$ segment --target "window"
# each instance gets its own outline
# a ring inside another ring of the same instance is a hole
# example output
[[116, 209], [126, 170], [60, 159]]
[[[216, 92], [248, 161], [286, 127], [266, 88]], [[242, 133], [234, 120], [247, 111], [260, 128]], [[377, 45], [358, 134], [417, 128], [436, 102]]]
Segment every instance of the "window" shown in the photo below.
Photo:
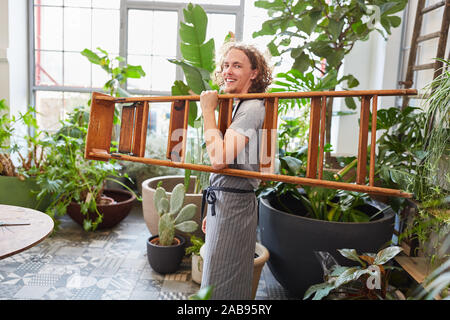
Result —
[[244, 0], [221, 1], [217, 0], [197, 0], [185, 1], [177, 0], [155, 1], [143, 0], [139, 1], [117, 0], [29, 0], [31, 16], [30, 39], [30, 46], [32, 54], [30, 58], [30, 74], [33, 80], [30, 90], [31, 104], [35, 105], [39, 114], [37, 118], [40, 126], [44, 129], [52, 131], [57, 129], [60, 122], [74, 107], [87, 104], [92, 91], [101, 91], [109, 76], [98, 66], [91, 64], [80, 52], [86, 48], [98, 53], [97, 47], [107, 51], [113, 58], [119, 55], [126, 58], [128, 63], [134, 65], [141, 65], [146, 73], [146, 77], [139, 79], [129, 79], [126, 88], [130, 93], [137, 95], [169, 95], [174, 80], [183, 80], [183, 73], [179, 67], [167, 61], [168, 58], [181, 58], [178, 32], [179, 24], [183, 19], [183, 10], [189, 2], [202, 5], [208, 15], [208, 38], [213, 37], [218, 49], [229, 31], [235, 32], [237, 39], [242, 39]]

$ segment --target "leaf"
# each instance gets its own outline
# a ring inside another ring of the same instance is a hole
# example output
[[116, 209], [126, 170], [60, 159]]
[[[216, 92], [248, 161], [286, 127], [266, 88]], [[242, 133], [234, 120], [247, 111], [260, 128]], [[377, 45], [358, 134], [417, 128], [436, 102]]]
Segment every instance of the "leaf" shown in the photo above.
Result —
[[342, 273], [341, 274], [336, 280], [334, 284], [335, 288], [337, 288], [342, 285], [350, 282], [354, 280], [356, 275], [360, 274], [358, 272], [358, 271], [362, 270], [356, 267], [350, 267]]
[[297, 70], [302, 73], [306, 71], [309, 68], [310, 64], [310, 59], [308, 55], [306, 53], [302, 52], [295, 58], [295, 61], [292, 67], [295, 69], [293, 70]]
[[337, 40], [340, 35], [342, 31], [342, 29], [345, 23], [345, 21], [346, 20], [342, 19], [338, 21], [334, 19], [329, 19], [329, 25], [328, 23], [329, 30], [332, 36], [333, 40]]
[[88, 58], [89, 61], [94, 64], [100, 65], [101, 63], [101, 59], [97, 54], [87, 48], [82, 51], [81, 52], [82, 55]]
[[338, 252], [342, 255], [348, 259], [359, 262], [361, 265], [365, 266], [365, 264], [359, 257], [355, 249], [338, 249]]
[[387, 248], [386, 248], [378, 252], [376, 256], [373, 264], [380, 265], [381, 265], [393, 258], [403, 250], [401, 247], [397, 246], [392, 246]]
[[358, 107], [357, 106], [355, 102], [353, 97], [351, 97], [347, 96], [346, 98], [345, 96], [345, 101], [347, 108], [354, 110]]
[[180, 231], [188, 233], [194, 232], [197, 228], [198, 226], [197, 222], [193, 221], [185, 221], [175, 225], [175, 228], [179, 230]]
[[208, 71], [191, 65], [185, 62], [174, 59], [167, 59], [171, 62], [181, 66], [185, 75], [188, 86], [197, 94], [201, 94], [202, 91], [209, 90], [209, 87], [207, 86], [207, 82], [209, 79], [209, 73]]
[[173, 215], [179, 212], [181, 209], [183, 205], [185, 196], [185, 189], [183, 184], [179, 182], [174, 188], [170, 197], [170, 214]]
[[[191, 88], [189, 88], [184, 82], [180, 80], [176, 80], [171, 88], [172, 95], [176, 96], [177, 95], [190, 95], [190, 92]], [[189, 104], [189, 111], [188, 122], [189, 126], [194, 127], [198, 112], [197, 103], [194, 101], [190, 101]]]
[[211, 296], [213, 288], [212, 284], [211, 286], [210, 284], [209, 286], [199, 289], [196, 294], [189, 296], [189, 300], [209, 300]]
[[312, 300], [320, 300], [324, 297], [328, 295], [330, 291], [334, 289], [336, 287], [331, 283], [325, 282], [319, 284], [313, 285], [308, 288], [304, 295], [303, 300], [304, 300], [308, 299], [314, 292], [314, 296]]
[[186, 206], [182, 208], [180, 212], [177, 216], [174, 222], [176, 224], [192, 219], [195, 215], [196, 214], [197, 206], [196, 205], [191, 203], [192, 204], [187, 204]]

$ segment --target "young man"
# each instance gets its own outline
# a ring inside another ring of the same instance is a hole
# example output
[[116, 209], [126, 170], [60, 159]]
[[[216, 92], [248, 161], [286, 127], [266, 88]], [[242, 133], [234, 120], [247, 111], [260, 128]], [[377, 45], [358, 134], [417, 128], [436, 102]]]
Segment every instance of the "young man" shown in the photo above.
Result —
[[[257, 203], [254, 191], [259, 184], [259, 180], [219, 174], [211, 174], [210, 179], [210, 186], [203, 194], [209, 204], [207, 214], [202, 224], [202, 228], [206, 235], [205, 243], [206, 247], [203, 268], [202, 287], [213, 285], [212, 299], [251, 299], [252, 287], [254, 253], [256, 240], [257, 214]], [[207, 150], [213, 169], [229, 168], [259, 171], [259, 157], [258, 150], [260, 130], [262, 128], [265, 114], [264, 101], [257, 99], [235, 101], [232, 121], [223, 138], [216, 124], [215, 112], [218, 102], [217, 91], [203, 91], [200, 98], [200, 103], [204, 120], [204, 129]], [[265, 92], [272, 79], [270, 68], [263, 55], [254, 47], [232, 42], [227, 45], [216, 72], [216, 81], [226, 93], [239, 94]]]

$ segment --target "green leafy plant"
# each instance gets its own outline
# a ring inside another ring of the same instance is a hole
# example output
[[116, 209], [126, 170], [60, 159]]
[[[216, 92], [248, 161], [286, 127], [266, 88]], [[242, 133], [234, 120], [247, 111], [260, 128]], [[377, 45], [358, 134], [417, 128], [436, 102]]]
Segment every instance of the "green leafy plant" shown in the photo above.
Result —
[[[183, 10], [184, 22], [180, 22], [180, 36], [181, 42], [180, 47], [183, 59], [169, 59], [167, 60], [181, 67], [184, 73], [187, 84], [180, 80], [175, 81], [171, 89], [173, 95], [189, 95], [193, 93], [199, 95], [202, 91], [215, 89], [219, 88], [211, 82], [210, 74], [215, 70], [215, 48], [214, 39], [206, 40], [207, 27], [208, 21], [207, 14], [201, 6], [189, 3], [187, 7]], [[188, 125], [195, 129], [196, 138], [189, 138], [190, 146], [190, 151], [187, 152], [185, 162], [189, 163], [208, 164], [208, 159], [206, 149], [206, 145], [202, 142], [203, 132], [203, 119], [198, 116], [198, 109], [196, 101], [191, 101], [189, 105]], [[185, 182], [186, 190], [188, 189], [191, 175], [197, 176], [194, 189], [194, 193], [199, 193], [203, 188], [209, 184], [209, 173], [207, 172], [185, 169]]]
[[[9, 109], [4, 100], [0, 100], [0, 110], [3, 114], [0, 118], [0, 175], [11, 176], [16, 176], [22, 180], [46, 170], [47, 164], [45, 156], [47, 146], [45, 140], [49, 133], [39, 129], [35, 116], [36, 110], [31, 105], [25, 113], [19, 113], [19, 117], [11, 116], [7, 112]], [[35, 133], [32, 135], [27, 134], [23, 136], [15, 135], [15, 126], [19, 125], [24, 126]], [[15, 154], [18, 158], [19, 163], [15, 165], [10, 157]]]
[[210, 300], [214, 286], [213, 285], [209, 285], [209, 286], [199, 289], [196, 293], [190, 296], [189, 295], [189, 300]]
[[165, 189], [159, 186], [155, 191], [154, 200], [156, 210], [160, 216], [158, 225], [159, 245], [165, 246], [169, 246], [173, 244], [176, 229], [180, 231], [189, 233], [193, 232], [197, 229], [198, 225], [195, 221], [191, 220], [195, 215], [197, 207], [196, 205], [192, 203], [188, 204], [183, 207], [185, 195], [185, 189], [184, 185], [180, 183], [174, 187], [169, 201]]
[[186, 255], [192, 255], [190, 254], [200, 255], [200, 250], [201, 248], [204, 244], [205, 243], [203, 239], [194, 235], [191, 235], [190, 239], [191, 243], [191, 246], [187, 247], [185, 250]]
[[326, 274], [324, 283], [313, 285], [305, 292], [304, 299], [307, 299], [313, 295], [313, 300], [320, 300], [326, 297], [330, 299], [368, 299], [372, 300], [383, 299], [397, 299], [394, 288], [389, 285], [390, 270], [399, 268], [387, 265], [386, 264], [393, 258], [403, 250], [401, 247], [395, 246], [384, 248], [376, 254], [366, 253], [361, 255], [357, 253], [355, 249], [338, 249], [339, 253], [346, 258], [359, 263], [360, 266], [347, 267], [334, 264]]
[[100, 55], [87, 48], [80, 53], [87, 58], [92, 64], [99, 65], [103, 70], [107, 72], [110, 77], [110, 79], [105, 82], [103, 89], [111, 95], [114, 96], [121, 96], [126, 97], [130, 94], [125, 90], [122, 87], [126, 82], [128, 78], [140, 78], [146, 75], [141, 66], [136, 66], [128, 64], [125, 64], [125, 60], [122, 56], [111, 57], [108, 52], [97, 46], [97, 50], [100, 51]]
[[[402, 20], [394, 14], [403, 10], [407, 2], [406, 0], [340, 1], [327, 2], [320, 0], [297, 1], [291, 0], [261, 0], [255, 2], [255, 6], [267, 10], [270, 18], [263, 23], [260, 30], [253, 33], [253, 37], [266, 36], [274, 36], [268, 45], [268, 47], [273, 57], [282, 57], [288, 53], [293, 60], [292, 68], [302, 73], [309, 71], [316, 71], [327, 85], [328, 90], [334, 90], [338, 84], [344, 88], [354, 88], [359, 84], [358, 80], [350, 74], [340, 76], [339, 71], [343, 64], [344, 57], [353, 49], [356, 42], [368, 40], [370, 33], [376, 30], [386, 37], [390, 34], [392, 28], [398, 27]], [[330, 134], [332, 110], [332, 99], [327, 104], [326, 129], [326, 142], [331, 143]], [[348, 108], [355, 109], [356, 105], [352, 97], [344, 100]]]
[[[95, 230], [102, 221], [102, 215], [98, 210], [97, 205], [109, 200], [102, 195], [107, 180], [113, 181], [133, 191], [116, 178], [124, 176], [120, 173], [120, 165], [115, 159], [108, 162], [88, 160], [84, 158], [85, 141], [87, 130], [89, 114], [85, 108], [75, 108], [66, 121], [61, 121], [62, 126], [58, 131], [47, 138], [47, 159], [48, 165], [47, 170], [37, 175], [37, 183], [41, 189], [37, 195], [38, 199], [48, 196], [52, 196], [52, 201], [46, 212], [55, 222], [55, 226], [59, 225], [58, 217], [64, 215], [67, 211], [67, 206], [72, 202], [80, 203], [81, 211], [85, 216], [83, 227], [86, 231]], [[88, 215], [89, 211], [98, 214], [93, 222]]]

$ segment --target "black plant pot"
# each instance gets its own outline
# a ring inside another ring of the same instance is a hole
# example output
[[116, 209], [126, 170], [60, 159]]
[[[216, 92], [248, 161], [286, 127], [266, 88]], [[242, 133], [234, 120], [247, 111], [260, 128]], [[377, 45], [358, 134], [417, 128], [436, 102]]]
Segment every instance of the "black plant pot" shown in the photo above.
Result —
[[[305, 292], [311, 285], [323, 282], [323, 270], [313, 251], [327, 251], [342, 265], [356, 265], [353, 262], [341, 256], [337, 250], [345, 248], [356, 249], [358, 253], [375, 253], [390, 241], [393, 235], [395, 214], [392, 209], [385, 210], [377, 220], [365, 223], [328, 222], [304, 217], [283, 212], [274, 208], [267, 199], [261, 198], [259, 206], [259, 222], [261, 242], [269, 251], [270, 255], [268, 266], [276, 279], [294, 297], [302, 298]], [[374, 201], [369, 203], [373, 210], [377, 210], [387, 207], [382, 203]]]
[[179, 268], [180, 264], [185, 253], [185, 238], [177, 234], [174, 239], [177, 240], [177, 244], [169, 246], [161, 246], [157, 244], [158, 235], [150, 237], [147, 241], [147, 254], [148, 260], [152, 269], [157, 272], [163, 274], [172, 273], [176, 272]]

